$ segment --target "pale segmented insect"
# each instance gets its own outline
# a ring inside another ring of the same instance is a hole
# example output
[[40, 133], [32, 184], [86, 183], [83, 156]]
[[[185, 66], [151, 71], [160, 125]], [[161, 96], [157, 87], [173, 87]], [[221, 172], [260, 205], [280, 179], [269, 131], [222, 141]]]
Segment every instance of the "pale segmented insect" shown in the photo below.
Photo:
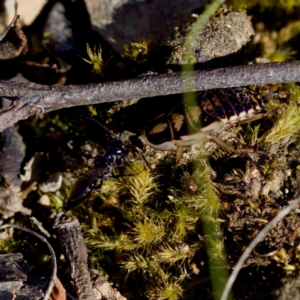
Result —
[[210, 137], [222, 146], [226, 148], [226, 144], [213, 136], [213, 134], [228, 125], [253, 121], [264, 116], [263, 103], [254, 92], [252, 92], [246, 88], [234, 88], [210, 90], [197, 93], [197, 100], [195, 105], [187, 106], [183, 104], [175, 108], [171, 112], [159, 116], [150, 122], [139, 138], [144, 144], [158, 150], [172, 150], [176, 145], [178, 149], [177, 158], [181, 153], [182, 147], [192, 145], [205, 140]]

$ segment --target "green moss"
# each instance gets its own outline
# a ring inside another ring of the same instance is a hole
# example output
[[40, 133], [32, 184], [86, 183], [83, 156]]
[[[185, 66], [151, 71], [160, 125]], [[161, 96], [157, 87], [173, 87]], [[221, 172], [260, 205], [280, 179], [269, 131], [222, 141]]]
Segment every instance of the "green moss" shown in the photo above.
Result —
[[94, 117], [98, 115], [97, 109], [94, 105], [90, 105], [87, 107], [89, 112], [90, 112], [91, 117]]
[[159, 220], [154, 220], [153, 218], [145, 219], [145, 218], [141, 221], [136, 221], [135, 224], [134, 228], [132, 228], [134, 236], [133, 240], [136, 242], [136, 246], [139, 247], [148, 247], [152, 244], [155, 244], [161, 242], [165, 234], [166, 234], [164, 225], [162, 221], [163, 220], [157, 219]]
[[172, 300], [176, 300], [181, 298], [183, 294], [183, 290], [179, 283], [173, 282], [169, 283], [165, 283], [163, 287], [159, 289], [157, 289], [154, 297], [150, 297], [150, 299], [157, 299], [162, 300], [167, 299]]
[[259, 141], [258, 135], [260, 131], [260, 124], [256, 125], [249, 123], [247, 127], [244, 136], [243, 134], [243, 139], [245, 142], [246, 143], [252, 145], [252, 146], [257, 144]]
[[48, 196], [51, 202], [51, 206], [57, 210], [58, 211], [62, 211], [63, 209], [64, 203], [66, 203], [66, 199], [68, 198], [62, 199], [62, 198], [57, 196], [57, 195], [50, 193], [48, 193]]
[[187, 244], [182, 244], [177, 246], [163, 245], [160, 247], [156, 254], [157, 257], [159, 262], [164, 263], [174, 263], [172, 264], [178, 263], [176, 262], [182, 263], [187, 259], [191, 259], [194, 255], [197, 248], [198, 247], [194, 247], [192, 250]]
[[16, 241], [12, 239], [8, 239], [10, 240], [0, 240], [0, 253], [5, 254], [10, 253], [16, 250], [21, 244], [21, 242], [20, 241]]
[[263, 9], [267, 9], [274, 8], [283, 9], [287, 11], [290, 11], [295, 8], [300, 6], [300, 2], [297, 0], [283, 0], [279, 1], [267, 0], [241, 0], [243, 1], [237, 0], [228, 0], [225, 2], [229, 5], [231, 5], [236, 8], [250, 8], [255, 6], [258, 5]]
[[137, 255], [130, 256], [125, 260], [121, 262], [121, 265], [122, 269], [128, 273], [134, 272], [137, 271], [141, 272], [150, 268], [151, 268], [151, 264], [153, 264], [153, 262], [147, 258], [146, 258], [142, 255], [135, 254]]
[[[116, 199], [113, 205], [121, 215], [123, 226], [116, 230], [115, 225], [117, 221], [113, 215], [109, 216], [111, 223], [108, 227], [103, 225], [104, 214], [95, 214], [98, 229], [88, 229], [85, 233], [87, 246], [91, 254], [91, 261], [95, 261], [95, 257], [105, 261], [106, 269], [110, 275], [116, 263], [110, 262], [112, 258], [118, 256], [119, 266], [123, 273], [118, 273], [119, 280], [132, 280], [138, 276], [138, 280], [142, 281], [150, 298], [161, 299], [179, 299], [183, 293], [183, 288], [178, 280], [186, 282], [189, 276], [188, 266], [196, 253], [202, 248], [200, 239], [194, 237], [190, 240], [189, 235], [193, 236], [201, 216], [201, 212], [207, 203], [204, 199], [202, 194], [210, 194], [205, 187], [200, 193], [191, 191], [186, 185], [187, 175], [182, 179], [183, 186], [188, 188], [183, 192], [177, 193], [175, 189], [171, 188], [169, 199], [161, 200], [160, 191], [155, 183], [156, 178], [138, 162], [133, 162], [123, 173], [136, 175], [132, 176], [125, 176], [105, 181], [101, 196], [107, 199], [113, 194]], [[215, 202], [212, 208], [216, 209]], [[115, 229], [109, 229], [110, 225]], [[143, 278], [149, 278], [143, 282]], [[203, 176], [204, 169], [200, 176]], [[214, 189], [213, 185], [210, 189]], [[106, 221], [106, 225], [110, 223]]]
[[88, 43], [87, 45], [86, 43], [86, 50], [89, 57], [89, 59], [82, 58], [85, 62], [92, 65], [92, 72], [101, 76], [102, 78], [104, 74], [103, 75], [104, 64], [102, 56], [102, 48], [100, 44], [98, 46], [94, 45], [93, 51], [91, 48]]
[[268, 142], [279, 143], [282, 139], [287, 138], [297, 138], [300, 132], [300, 107], [298, 106], [290, 105], [285, 112], [281, 114], [281, 115], [271, 130], [266, 134], [264, 138], [265, 142]]
[[136, 42], [128, 42], [130, 43], [124, 45], [123, 57], [126, 59], [130, 59], [138, 63], [142, 63], [146, 61], [151, 51], [154, 46], [154, 42], [150, 40], [146, 40], [142, 39], [140, 41]]

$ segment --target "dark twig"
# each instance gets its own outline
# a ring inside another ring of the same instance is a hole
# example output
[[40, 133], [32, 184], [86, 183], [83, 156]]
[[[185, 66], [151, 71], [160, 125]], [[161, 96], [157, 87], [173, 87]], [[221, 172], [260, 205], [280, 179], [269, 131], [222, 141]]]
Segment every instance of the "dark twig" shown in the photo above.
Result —
[[38, 221], [35, 217], [30, 217], [29, 220], [30, 218], [31, 226], [33, 227], [35, 226], [42, 234], [48, 238], [52, 237], [51, 236], [49, 232], [43, 227], [42, 223]]
[[192, 91], [197, 91], [211, 89], [244, 86], [252, 84], [265, 84], [291, 82], [295, 82], [300, 81], [300, 61], [287, 61], [289, 62], [247, 65], [216, 69], [197, 71], [189, 73], [149, 74], [125, 81], [109, 82], [99, 84], [59, 86], [47, 86], [30, 83], [25, 84], [21, 83], [2, 81], [0, 79], [0, 96], [13, 100], [13, 104], [0, 114], [0, 132], [21, 120], [37, 114], [74, 106], [85, 105], [124, 100], [175, 94]]
[[8, 224], [0, 226], [0, 229], [10, 228], [11, 227], [25, 232], [37, 238], [47, 245], [48, 248], [50, 252], [52, 260], [52, 271], [51, 278], [44, 296], [43, 300], [48, 300], [52, 291], [54, 285], [54, 281], [57, 273], [57, 263], [56, 256], [54, 250], [45, 237], [29, 229], [13, 224]]
[[61, 249], [67, 261], [69, 262], [71, 270], [71, 276], [73, 280], [75, 289], [77, 294], [77, 299], [82, 300], [94, 300], [96, 299], [94, 294], [87, 262], [88, 256], [87, 251], [81, 231], [80, 225], [78, 221], [75, 217], [71, 215], [67, 215], [63, 213], [59, 213], [56, 217], [55, 222], [53, 227], [57, 230], [60, 243]]

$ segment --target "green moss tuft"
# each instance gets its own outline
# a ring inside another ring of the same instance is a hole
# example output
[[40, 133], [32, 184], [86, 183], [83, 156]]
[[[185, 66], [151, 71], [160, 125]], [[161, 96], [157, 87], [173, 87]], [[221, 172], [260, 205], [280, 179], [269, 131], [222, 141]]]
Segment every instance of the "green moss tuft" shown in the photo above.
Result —
[[82, 58], [85, 62], [92, 65], [92, 72], [101, 76], [102, 78], [103, 76], [103, 70], [104, 64], [102, 56], [102, 48], [100, 44], [98, 46], [94, 45], [93, 51], [91, 48], [88, 43], [87, 45], [86, 43], [86, 48], [89, 59]]
[[134, 236], [134, 241], [136, 242], [136, 246], [139, 247], [148, 247], [152, 244], [155, 244], [161, 242], [165, 234], [165, 228], [163, 223], [162, 220], [154, 220], [151, 218], [147, 219], [142, 220], [144, 221], [136, 221], [134, 225], [135, 225], [132, 229]]
[[271, 8], [278, 9], [283, 9], [289, 12], [293, 10], [295, 8], [300, 6], [300, 4], [298, 0], [283, 0], [279, 1], [267, 0], [241, 0], [243, 1], [237, 0], [228, 0], [225, 2], [229, 5], [231, 5], [236, 8], [250, 8], [258, 5], [262, 9], [273, 9]]
[[163, 300], [167, 299], [172, 300], [174, 300], [181, 299], [183, 295], [183, 290], [181, 286], [178, 282], [167, 282], [163, 284], [161, 288], [158, 288], [148, 292], [148, 295], [149, 299], [154, 300], [154, 299]]
[[153, 46], [153, 42], [154, 41], [141, 39], [139, 42], [128, 42], [130, 43], [124, 45], [124, 48], [123, 55], [125, 59], [130, 59], [138, 63], [142, 63], [146, 61]]
[[266, 142], [278, 143], [284, 138], [297, 138], [300, 132], [300, 107], [292, 105], [288, 107], [288, 108], [279, 118], [271, 130], [266, 135], [264, 138], [265, 143]]

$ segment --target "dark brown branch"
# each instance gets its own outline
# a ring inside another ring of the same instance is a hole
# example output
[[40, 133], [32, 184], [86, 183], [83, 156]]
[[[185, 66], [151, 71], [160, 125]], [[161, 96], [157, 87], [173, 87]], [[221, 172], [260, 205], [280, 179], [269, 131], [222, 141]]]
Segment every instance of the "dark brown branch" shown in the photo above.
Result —
[[287, 61], [289, 62], [248, 65], [199, 71], [195, 71], [193, 77], [190, 73], [151, 74], [125, 81], [111, 82], [96, 84], [72, 86], [47, 86], [30, 83], [24, 84], [12, 82], [0, 81], [0, 96], [6, 97], [12, 99], [16, 99], [9, 108], [0, 114], [0, 132], [21, 120], [34, 115], [73, 106], [86, 105], [108, 102], [166, 95], [175, 94], [192, 91], [197, 91], [211, 89], [244, 86], [252, 84], [265, 84], [291, 82], [295, 82], [300, 81], [300, 61]]

